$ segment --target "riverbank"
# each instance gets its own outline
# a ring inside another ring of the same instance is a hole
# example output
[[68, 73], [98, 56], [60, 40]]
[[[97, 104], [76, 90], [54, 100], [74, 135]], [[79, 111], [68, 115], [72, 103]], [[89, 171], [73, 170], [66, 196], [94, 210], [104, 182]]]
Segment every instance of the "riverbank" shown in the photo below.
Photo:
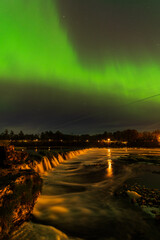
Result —
[[160, 156], [158, 155], [151, 155], [147, 154], [143, 155], [137, 154], [131, 154], [127, 155], [124, 155], [118, 159], [122, 162], [133, 166], [135, 174], [134, 177], [127, 179], [127, 180], [115, 193], [116, 196], [123, 197], [127, 199], [133, 203], [134, 205], [138, 207], [143, 211], [148, 214], [153, 218], [158, 221], [160, 221]]
[[9, 236], [12, 231], [30, 218], [32, 212], [35, 204], [40, 194], [42, 186], [42, 179], [40, 175], [46, 172], [51, 170], [57, 166], [61, 163], [87, 151], [88, 150], [81, 150], [73, 151], [69, 150], [57, 151], [45, 151], [33, 152], [29, 153], [20, 151], [15, 151], [14, 146], [3, 147], [3, 145], [0, 149], [0, 231], [1, 239], [7, 240]]
[[160, 222], [160, 190], [158, 189], [148, 188], [144, 186], [137, 184], [125, 184], [115, 194], [116, 196], [120, 196], [125, 198], [132, 202], [134, 205], [138, 207], [143, 211], [151, 216], [151, 217]]
[[0, 239], [4, 239], [4, 240], [8, 239], [10, 234], [15, 228], [19, 226], [24, 222], [28, 220], [32, 211], [36, 201], [41, 191], [42, 184], [42, 180], [39, 175], [35, 171], [31, 170], [26, 170], [0, 169], [1, 176], [0, 177], [0, 235]]

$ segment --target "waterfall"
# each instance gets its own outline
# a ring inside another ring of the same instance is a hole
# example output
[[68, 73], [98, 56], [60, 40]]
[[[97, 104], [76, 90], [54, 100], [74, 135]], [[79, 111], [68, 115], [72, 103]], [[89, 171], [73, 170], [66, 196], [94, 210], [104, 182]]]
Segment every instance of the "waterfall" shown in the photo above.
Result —
[[54, 155], [50, 158], [43, 156], [40, 161], [34, 160], [32, 164], [25, 164], [20, 168], [23, 169], [34, 169], [37, 173], [42, 174], [43, 174], [47, 171], [49, 171], [56, 167], [57, 166], [65, 161], [75, 157], [81, 154], [87, 153], [86, 152], [90, 149], [83, 149], [85, 150], [80, 150], [72, 151], [65, 153], [60, 154], [60, 153], [55, 157]]

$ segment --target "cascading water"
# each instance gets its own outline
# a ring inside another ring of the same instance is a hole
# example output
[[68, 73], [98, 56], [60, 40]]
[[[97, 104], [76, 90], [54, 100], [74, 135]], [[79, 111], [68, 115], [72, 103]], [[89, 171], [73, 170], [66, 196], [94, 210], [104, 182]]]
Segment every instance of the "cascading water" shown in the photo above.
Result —
[[21, 165], [21, 169], [30, 169], [30, 168], [35, 170], [36, 172], [40, 174], [44, 174], [46, 172], [51, 170], [56, 167], [60, 164], [67, 160], [71, 159], [78, 155], [86, 153], [89, 149], [85, 149], [83, 150], [71, 151], [64, 154], [63, 153], [63, 157], [61, 154], [58, 154], [56, 158], [54, 155], [50, 158], [43, 156], [41, 160], [39, 161], [34, 160], [32, 164], [24, 164], [22, 167]]

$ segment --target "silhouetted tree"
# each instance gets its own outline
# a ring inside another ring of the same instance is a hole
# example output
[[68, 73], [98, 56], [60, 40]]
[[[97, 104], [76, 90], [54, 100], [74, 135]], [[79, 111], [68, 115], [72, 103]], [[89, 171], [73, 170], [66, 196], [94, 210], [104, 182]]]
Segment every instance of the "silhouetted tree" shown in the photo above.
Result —
[[19, 140], [23, 140], [25, 137], [23, 131], [20, 131], [18, 135]]

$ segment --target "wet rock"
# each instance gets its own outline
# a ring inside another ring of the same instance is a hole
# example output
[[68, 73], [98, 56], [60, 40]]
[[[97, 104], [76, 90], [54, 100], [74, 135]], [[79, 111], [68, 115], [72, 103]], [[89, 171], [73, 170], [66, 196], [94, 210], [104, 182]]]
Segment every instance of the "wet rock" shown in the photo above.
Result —
[[7, 239], [10, 233], [16, 226], [20, 225], [29, 218], [32, 211], [35, 203], [40, 193], [42, 184], [42, 180], [38, 174], [31, 170], [23, 170], [18, 171], [8, 170], [3, 170], [3, 174], [0, 178], [0, 235], [0, 239]]
[[142, 197], [141, 196], [141, 195], [134, 191], [127, 190], [127, 195], [128, 195], [130, 199], [134, 200], [134, 201]]
[[116, 194], [116, 196], [126, 197], [126, 196], [130, 198], [132, 203], [133, 203], [137, 206], [138, 206], [149, 215], [157, 220], [159, 220], [160, 212], [160, 190], [156, 189], [150, 189], [140, 185], [135, 184], [133, 185], [128, 185], [126, 184], [120, 188]]
[[5, 167], [12, 168], [10, 167], [14, 168], [17, 166], [15, 165], [21, 164], [25, 162], [28, 156], [28, 154], [24, 152], [19, 152], [14, 150], [14, 146], [0, 146], [0, 167], [5, 168]]

